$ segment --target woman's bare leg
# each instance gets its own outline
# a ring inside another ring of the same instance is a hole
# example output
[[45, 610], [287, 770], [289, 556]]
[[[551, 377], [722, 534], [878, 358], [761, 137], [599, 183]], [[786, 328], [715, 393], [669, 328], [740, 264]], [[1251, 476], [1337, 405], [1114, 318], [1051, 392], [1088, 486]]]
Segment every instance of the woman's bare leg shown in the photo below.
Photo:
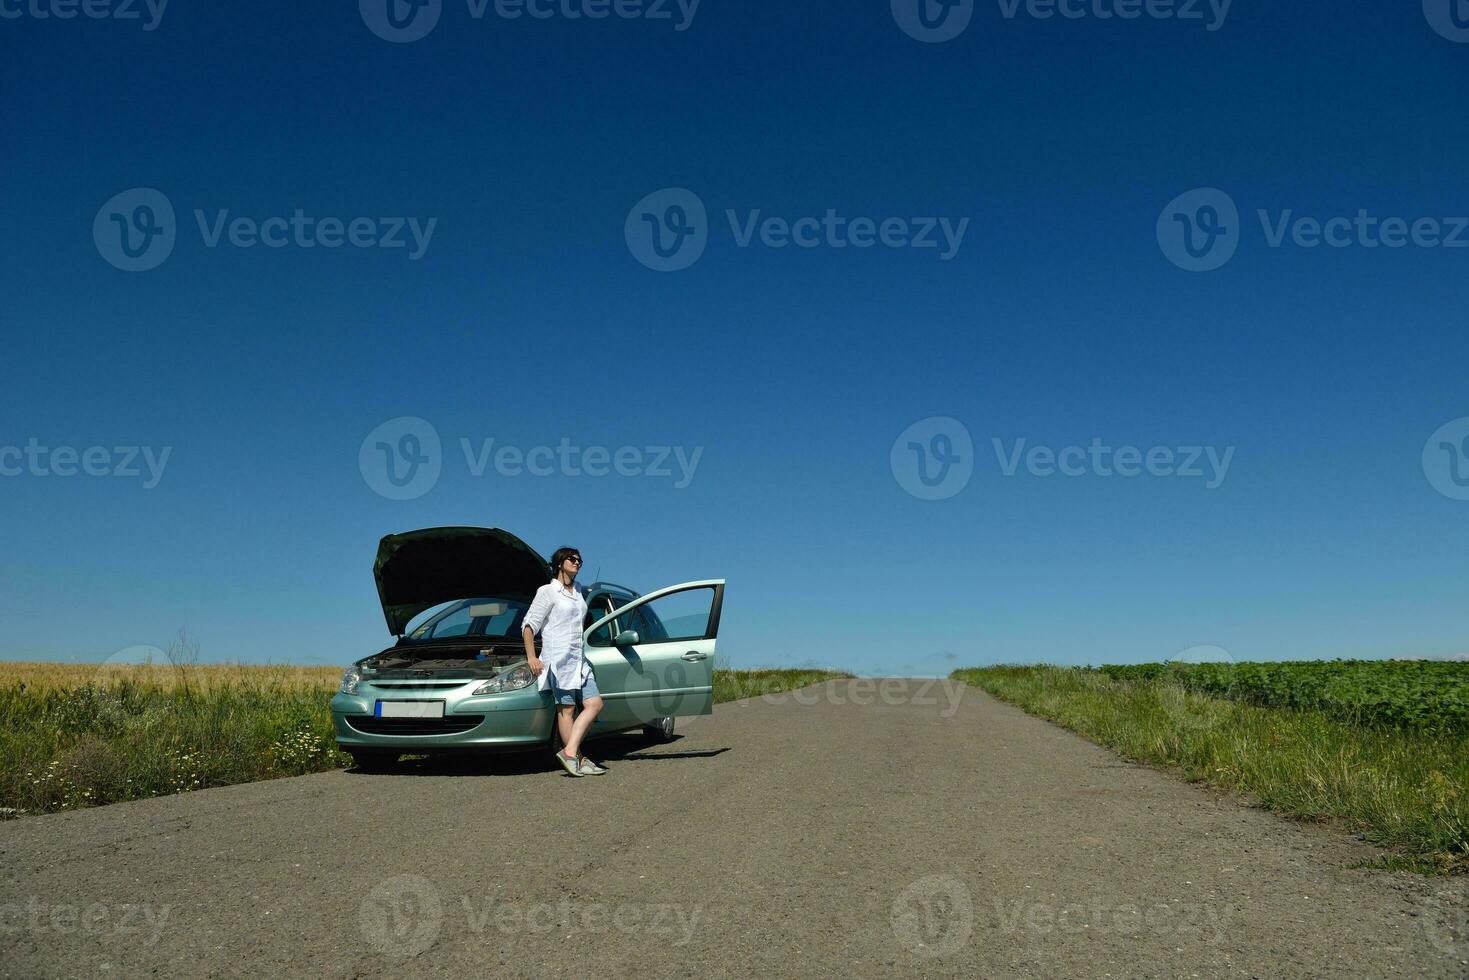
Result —
[[573, 723], [570, 737], [565, 738], [565, 746], [563, 753], [569, 759], [576, 759], [580, 757], [581, 751], [581, 743], [603, 705], [603, 698], [595, 697], [584, 701], [582, 710]]
[[571, 737], [575, 710], [575, 705], [556, 705], [556, 723], [563, 747], [569, 743]]

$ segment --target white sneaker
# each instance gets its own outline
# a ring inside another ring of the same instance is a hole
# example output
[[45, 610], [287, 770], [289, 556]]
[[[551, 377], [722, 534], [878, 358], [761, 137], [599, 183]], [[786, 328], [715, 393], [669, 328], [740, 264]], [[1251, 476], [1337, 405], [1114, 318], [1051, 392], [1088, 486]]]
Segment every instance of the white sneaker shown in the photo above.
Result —
[[555, 754], [557, 760], [567, 772], [570, 776], [579, 777], [585, 775], [580, 769], [578, 762], [565, 756], [559, 749]]
[[595, 763], [587, 757], [583, 756], [579, 760], [580, 775], [593, 775], [606, 773], [607, 769]]

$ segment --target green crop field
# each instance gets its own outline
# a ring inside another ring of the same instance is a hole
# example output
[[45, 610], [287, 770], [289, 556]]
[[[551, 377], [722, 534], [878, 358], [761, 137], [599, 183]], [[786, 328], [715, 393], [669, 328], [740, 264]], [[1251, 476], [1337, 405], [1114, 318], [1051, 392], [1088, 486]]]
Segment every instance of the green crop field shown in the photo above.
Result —
[[1318, 709], [1334, 717], [1366, 724], [1380, 724], [1447, 733], [1469, 731], [1469, 661], [1392, 660], [1386, 661], [1338, 660], [1297, 662], [1188, 663], [1105, 665], [1099, 670], [1113, 680], [1132, 681], [1164, 680], [1201, 693], [1262, 706]]

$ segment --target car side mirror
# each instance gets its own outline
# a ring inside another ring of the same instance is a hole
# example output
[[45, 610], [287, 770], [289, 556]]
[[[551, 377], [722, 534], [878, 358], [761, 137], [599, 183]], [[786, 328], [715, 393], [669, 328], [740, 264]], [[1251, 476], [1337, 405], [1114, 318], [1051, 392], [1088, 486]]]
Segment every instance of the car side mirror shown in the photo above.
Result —
[[641, 641], [638, 632], [634, 630], [623, 630], [616, 635], [613, 643], [617, 646], [627, 646], [636, 645]]

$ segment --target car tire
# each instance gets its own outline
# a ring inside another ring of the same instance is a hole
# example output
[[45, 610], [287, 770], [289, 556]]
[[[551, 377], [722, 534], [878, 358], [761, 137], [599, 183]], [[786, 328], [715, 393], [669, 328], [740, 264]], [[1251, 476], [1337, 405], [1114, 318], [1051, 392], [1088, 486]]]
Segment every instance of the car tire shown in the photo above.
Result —
[[349, 749], [349, 754], [353, 757], [354, 767], [361, 772], [376, 773], [391, 771], [398, 761], [400, 756], [399, 752], [382, 749]]
[[666, 716], [655, 719], [649, 724], [643, 726], [643, 733], [650, 739], [660, 742], [666, 742], [671, 740], [674, 734], [675, 718]]

